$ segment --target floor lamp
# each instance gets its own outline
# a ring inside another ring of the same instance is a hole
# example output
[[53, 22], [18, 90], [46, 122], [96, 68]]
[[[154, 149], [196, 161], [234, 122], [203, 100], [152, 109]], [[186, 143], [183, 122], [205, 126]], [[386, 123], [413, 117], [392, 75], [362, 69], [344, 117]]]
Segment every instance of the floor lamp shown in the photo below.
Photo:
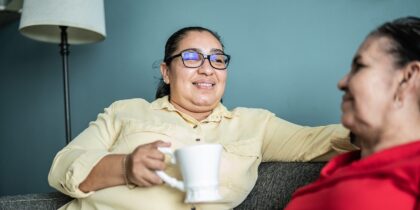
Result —
[[103, 0], [25, 0], [23, 6], [21, 19], [19, 29], [22, 34], [27, 37], [39, 41], [51, 43], [59, 43], [62, 60], [64, 95], [65, 125], [66, 139], [66, 145], [72, 140], [71, 133], [70, 104], [68, 64], [69, 44], [83, 44], [92, 43], [104, 40], [106, 36], [105, 27], [104, 3]]

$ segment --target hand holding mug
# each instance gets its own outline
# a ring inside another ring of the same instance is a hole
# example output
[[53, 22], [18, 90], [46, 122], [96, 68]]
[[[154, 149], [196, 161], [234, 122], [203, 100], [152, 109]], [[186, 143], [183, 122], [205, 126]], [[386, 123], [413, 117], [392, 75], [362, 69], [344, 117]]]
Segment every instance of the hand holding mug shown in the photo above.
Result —
[[162, 184], [163, 182], [161, 178], [155, 174], [155, 170], [164, 170], [166, 166], [164, 162], [165, 155], [157, 149], [160, 148], [168, 148], [171, 144], [167, 142], [160, 141], [156, 141], [151, 143], [138, 146], [133, 152], [126, 157], [126, 171], [127, 181], [140, 187], [149, 187], [155, 185]]

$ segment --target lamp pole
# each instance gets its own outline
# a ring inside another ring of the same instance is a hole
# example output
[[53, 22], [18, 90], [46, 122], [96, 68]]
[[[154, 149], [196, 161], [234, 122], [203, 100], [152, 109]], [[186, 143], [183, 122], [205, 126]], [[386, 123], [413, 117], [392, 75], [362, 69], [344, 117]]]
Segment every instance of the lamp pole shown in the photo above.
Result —
[[104, 40], [106, 36], [105, 25], [104, 0], [23, 0], [22, 14], [20, 20], [19, 31], [26, 37], [39, 41], [58, 44], [60, 49], [60, 54], [62, 58], [63, 81], [64, 93], [65, 131], [66, 145], [72, 140], [71, 126], [69, 76], [68, 57], [70, 52], [69, 47], [70, 44], [85, 44], [92, 43]]
[[69, 84], [68, 63], [68, 56], [70, 52], [69, 50], [69, 46], [67, 36], [67, 26], [59, 26], [61, 30], [61, 43], [59, 44], [60, 48], [60, 53], [62, 57], [63, 76], [64, 96], [65, 119], [66, 144], [68, 144], [71, 140], [71, 130], [70, 109], [70, 103], [69, 88]]

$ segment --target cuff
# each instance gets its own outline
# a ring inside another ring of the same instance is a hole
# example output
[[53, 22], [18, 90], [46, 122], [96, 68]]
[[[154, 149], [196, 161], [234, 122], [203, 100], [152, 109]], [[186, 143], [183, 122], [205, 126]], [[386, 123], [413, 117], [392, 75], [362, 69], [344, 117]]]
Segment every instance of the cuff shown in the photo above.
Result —
[[102, 150], [98, 151], [91, 151], [81, 154], [73, 163], [68, 169], [65, 175], [64, 183], [60, 183], [61, 186], [64, 193], [76, 198], [81, 198], [86, 197], [94, 193], [94, 191], [86, 193], [80, 190], [79, 187], [80, 183], [82, 183], [96, 164], [105, 156], [109, 154], [109, 153]]
[[352, 142], [351, 133], [348, 129], [345, 128], [341, 125], [336, 125], [338, 126], [335, 132], [335, 136], [331, 141], [332, 148], [339, 153], [342, 153], [357, 150], [360, 148]]

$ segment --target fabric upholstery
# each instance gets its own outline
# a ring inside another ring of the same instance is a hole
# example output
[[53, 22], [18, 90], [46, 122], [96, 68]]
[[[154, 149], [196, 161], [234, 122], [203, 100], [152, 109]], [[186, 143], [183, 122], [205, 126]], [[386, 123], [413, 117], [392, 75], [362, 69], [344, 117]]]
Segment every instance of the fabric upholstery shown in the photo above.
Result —
[[313, 181], [318, 177], [321, 169], [325, 163], [309, 163], [281, 162], [283, 163], [275, 162], [261, 164], [259, 170], [259, 176], [256, 185], [248, 196], [235, 210], [266, 210], [283, 209], [290, 199], [292, 194], [295, 190], [297, 188]]
[[[259, 168], [259, 176], [256, 185], [243, 203], [234, 209], [237, 210], [264, 210], [283, 209], [290, 199], [291, 195], [295, 190], [295, 189], [312, 181], [317, 178], [321, 169], [325, 163], [308, 163], [286, 162], [270, 162], [268, 163], [262, 163]], [[54, 192], [52, 193], [45, 193], [7, 196], [0, 197], [0, 210], [55, 210], [71, 200], [71, 198], [58, 192]]]
[[0, 197], [0, 210], [55, 210], [64, 204], [70, 201], [72, 199], [65, 195], [58, 192], [49, 193], [31, 194], [22, 195], [6, 196]]

